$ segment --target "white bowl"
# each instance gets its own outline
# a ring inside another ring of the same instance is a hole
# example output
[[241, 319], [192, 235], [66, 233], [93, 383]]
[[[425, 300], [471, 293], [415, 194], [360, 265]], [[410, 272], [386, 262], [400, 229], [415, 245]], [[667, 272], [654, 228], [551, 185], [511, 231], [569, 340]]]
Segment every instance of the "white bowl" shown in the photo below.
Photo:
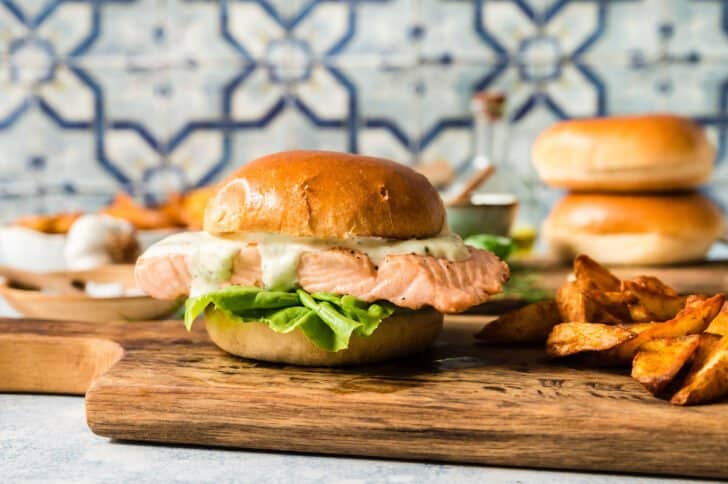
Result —
[[[47, 234], [19, 226], [0, 227], [0, 265], [5, 265], [14, 268], [37, 272], [63, 271], [68, 269], [64, 255], [64, 251], [66, 240], [66, 234]], [[142, 251], [159, 240], [179, 231], [178, 229], [153, 230], [137, 231], [137, 237]]]
[[4, 265], [14, 268], [38, 272], [58, 271], [66, 268], [64, 255], [65, 235], [61, 234], [46, 234], [23, 227], [13, 226], [0, 227], [0, 261]]

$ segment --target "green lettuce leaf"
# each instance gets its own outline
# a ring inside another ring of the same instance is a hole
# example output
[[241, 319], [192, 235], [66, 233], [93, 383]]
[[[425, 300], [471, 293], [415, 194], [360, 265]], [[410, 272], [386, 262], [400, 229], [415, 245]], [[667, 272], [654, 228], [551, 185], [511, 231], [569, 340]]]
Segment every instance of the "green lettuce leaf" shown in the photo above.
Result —
[[506, 260], [516, 249], [516, 244], [510, 238], [488, 234], [478, 234], [467, 237], [464, 241], [465, 244], [476, 248], [489, 251], [493, 253], [502, 260]]
[[300, 289], [294, 292], [270, 291], [255, 287], [231, 286], [187, 300], [184, 319], [186, 328], [190, 330], [195, 320], [210, 306], [225, 313], [227, 317], [242, 324], [249, 322], [262, 322], [267, 324], [271, 330], [280, 333], [287, 333], [300, 328], [306, 337], [317, 346], [327, 351], [338, 351], [348, 348], [352, 334], [370, 336], [382, 321], [394, 313], [395, 306], [385, 302], [367, 303], [349, 295], [342, 296], [329, 293], [316, 293], [310, 294]]

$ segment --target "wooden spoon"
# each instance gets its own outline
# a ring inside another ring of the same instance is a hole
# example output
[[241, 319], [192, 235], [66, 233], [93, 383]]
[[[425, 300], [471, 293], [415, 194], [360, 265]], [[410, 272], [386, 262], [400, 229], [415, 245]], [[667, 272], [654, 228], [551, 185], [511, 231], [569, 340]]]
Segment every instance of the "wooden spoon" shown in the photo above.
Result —
[[455, 176], [455, 172], [452, 166], [446, 161], [442, 159], [437, 160], [428, 164], [415, 167], [415, 170], [427, 178], [434, 187], [441, 188], [450, 185]]
[[447, 206], [453, 206], [469, 204], [472, 196], [472, 193], [491, 177], [495, 170], [495, 165], [489, 164], [480, 170], [474, 173], [470, 177], [459, 191], [447, 201]]

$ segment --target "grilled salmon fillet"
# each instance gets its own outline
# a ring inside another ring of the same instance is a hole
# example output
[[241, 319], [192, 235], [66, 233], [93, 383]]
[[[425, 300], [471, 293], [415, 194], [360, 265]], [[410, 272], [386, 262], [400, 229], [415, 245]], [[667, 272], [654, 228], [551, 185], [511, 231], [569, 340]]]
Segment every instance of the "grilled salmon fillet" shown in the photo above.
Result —
[[[300, 285], [306, 292], [326, 292], [351, 295], [366, 302], [386, 300], [400, 307], [415, 309], [430, 306], [443, 313], [460, 312], [486, 301], [490, 295], [498, 293], [509, 276], [508, 266], [490, 252], [468, 247], [470, 257], [459, 262], [423, 255], [406, 254], [386, 256], [376, 267], [366, 254], [354, 250], [336, 249], [302, 253], [296, 274]], [[137, 261], [135, 273], [138, 287], [151, 296], [160, 299], [173, 299], [189, 294], [192, 278], [188, 258], [185, 254], [171, 254], [143, 256]], [[221, 285], [263, 286], [259, 251], [254, 244], [240, 249], [234, 259], [231, 277]]]

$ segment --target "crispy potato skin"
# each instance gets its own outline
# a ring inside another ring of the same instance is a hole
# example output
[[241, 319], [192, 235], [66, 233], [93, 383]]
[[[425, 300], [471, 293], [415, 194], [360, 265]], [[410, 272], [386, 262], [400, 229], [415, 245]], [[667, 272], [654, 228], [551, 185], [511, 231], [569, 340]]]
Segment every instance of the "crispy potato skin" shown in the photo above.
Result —
[[543, 301], [528, 305], [524, 307], [504, 314], [484, 327], [475, 336], [479, 341], [489, 344], [512, 344], [516, 345], [543, 344], [552, 328], [562, 320], [557, 305], [554, 301]]
[[569, 322], [556, 325], [549, 335], [546, 345], [547, 354], [551, 357], [562, 357], [584, 352], [607, 350], [635, 337], [636, 333], [620, 326], [585, 322]]
[[699, 301], [687, 306], [671, 320], [654, 326], [642, 332], [634, 338], [611, 349], [606, 358], [618, 364], [629, 364], [641, 346], [652, 339], [676, 337], [703, 332], [718, 313], [724, 302], [724, 296], [719, 294], [703, 301]]
[[611, 313], [607, 308], [600, 304], [591, 297], [588, 292], [582, 290], [577, 282], [571, 282], [561, 287], [556, 293], [555, 300], [558, 306], [563, 321], [586, 321], [602, 323], [617, 324], [624, 322], [620, 318]]
[[664, 321], [674, 318], [685, 305], [685, 298], [678, 295], [676, 291], [655, 278], [642, 276], [631, 280], [622, 281], [621, 292], [624, 296], [631, 320], [637, 322]]
[[728, 335], [728, 302], [725, 302], [720, 312], [713, 320], [705, 331], [705, 332], [723, 336]]
[[641, 346], [633, 361], [631, 376], [655, 396], [660, 396], [673, 379], [691, 360], [700, 345], [701, 334], [689, 335], [671, 338], [658, 338], [647, 342]]
[[574, 273], [576, 282], [582, 290], [596, 289], [602, 292], [619, 291], [620, 287], [620, 280], [605, 268], [592, 259], [583, 254], [576, 257], [574, 261]]
[[728, 392], [728, 336], [723, 336], [719, 339], [711, 338], [705, 338], [701, 340], [701, 345], [690, 370], [681, 389], [672, 396], [670, 403], [677, 405], [691, 405], [709, 402], [724, 397]]

